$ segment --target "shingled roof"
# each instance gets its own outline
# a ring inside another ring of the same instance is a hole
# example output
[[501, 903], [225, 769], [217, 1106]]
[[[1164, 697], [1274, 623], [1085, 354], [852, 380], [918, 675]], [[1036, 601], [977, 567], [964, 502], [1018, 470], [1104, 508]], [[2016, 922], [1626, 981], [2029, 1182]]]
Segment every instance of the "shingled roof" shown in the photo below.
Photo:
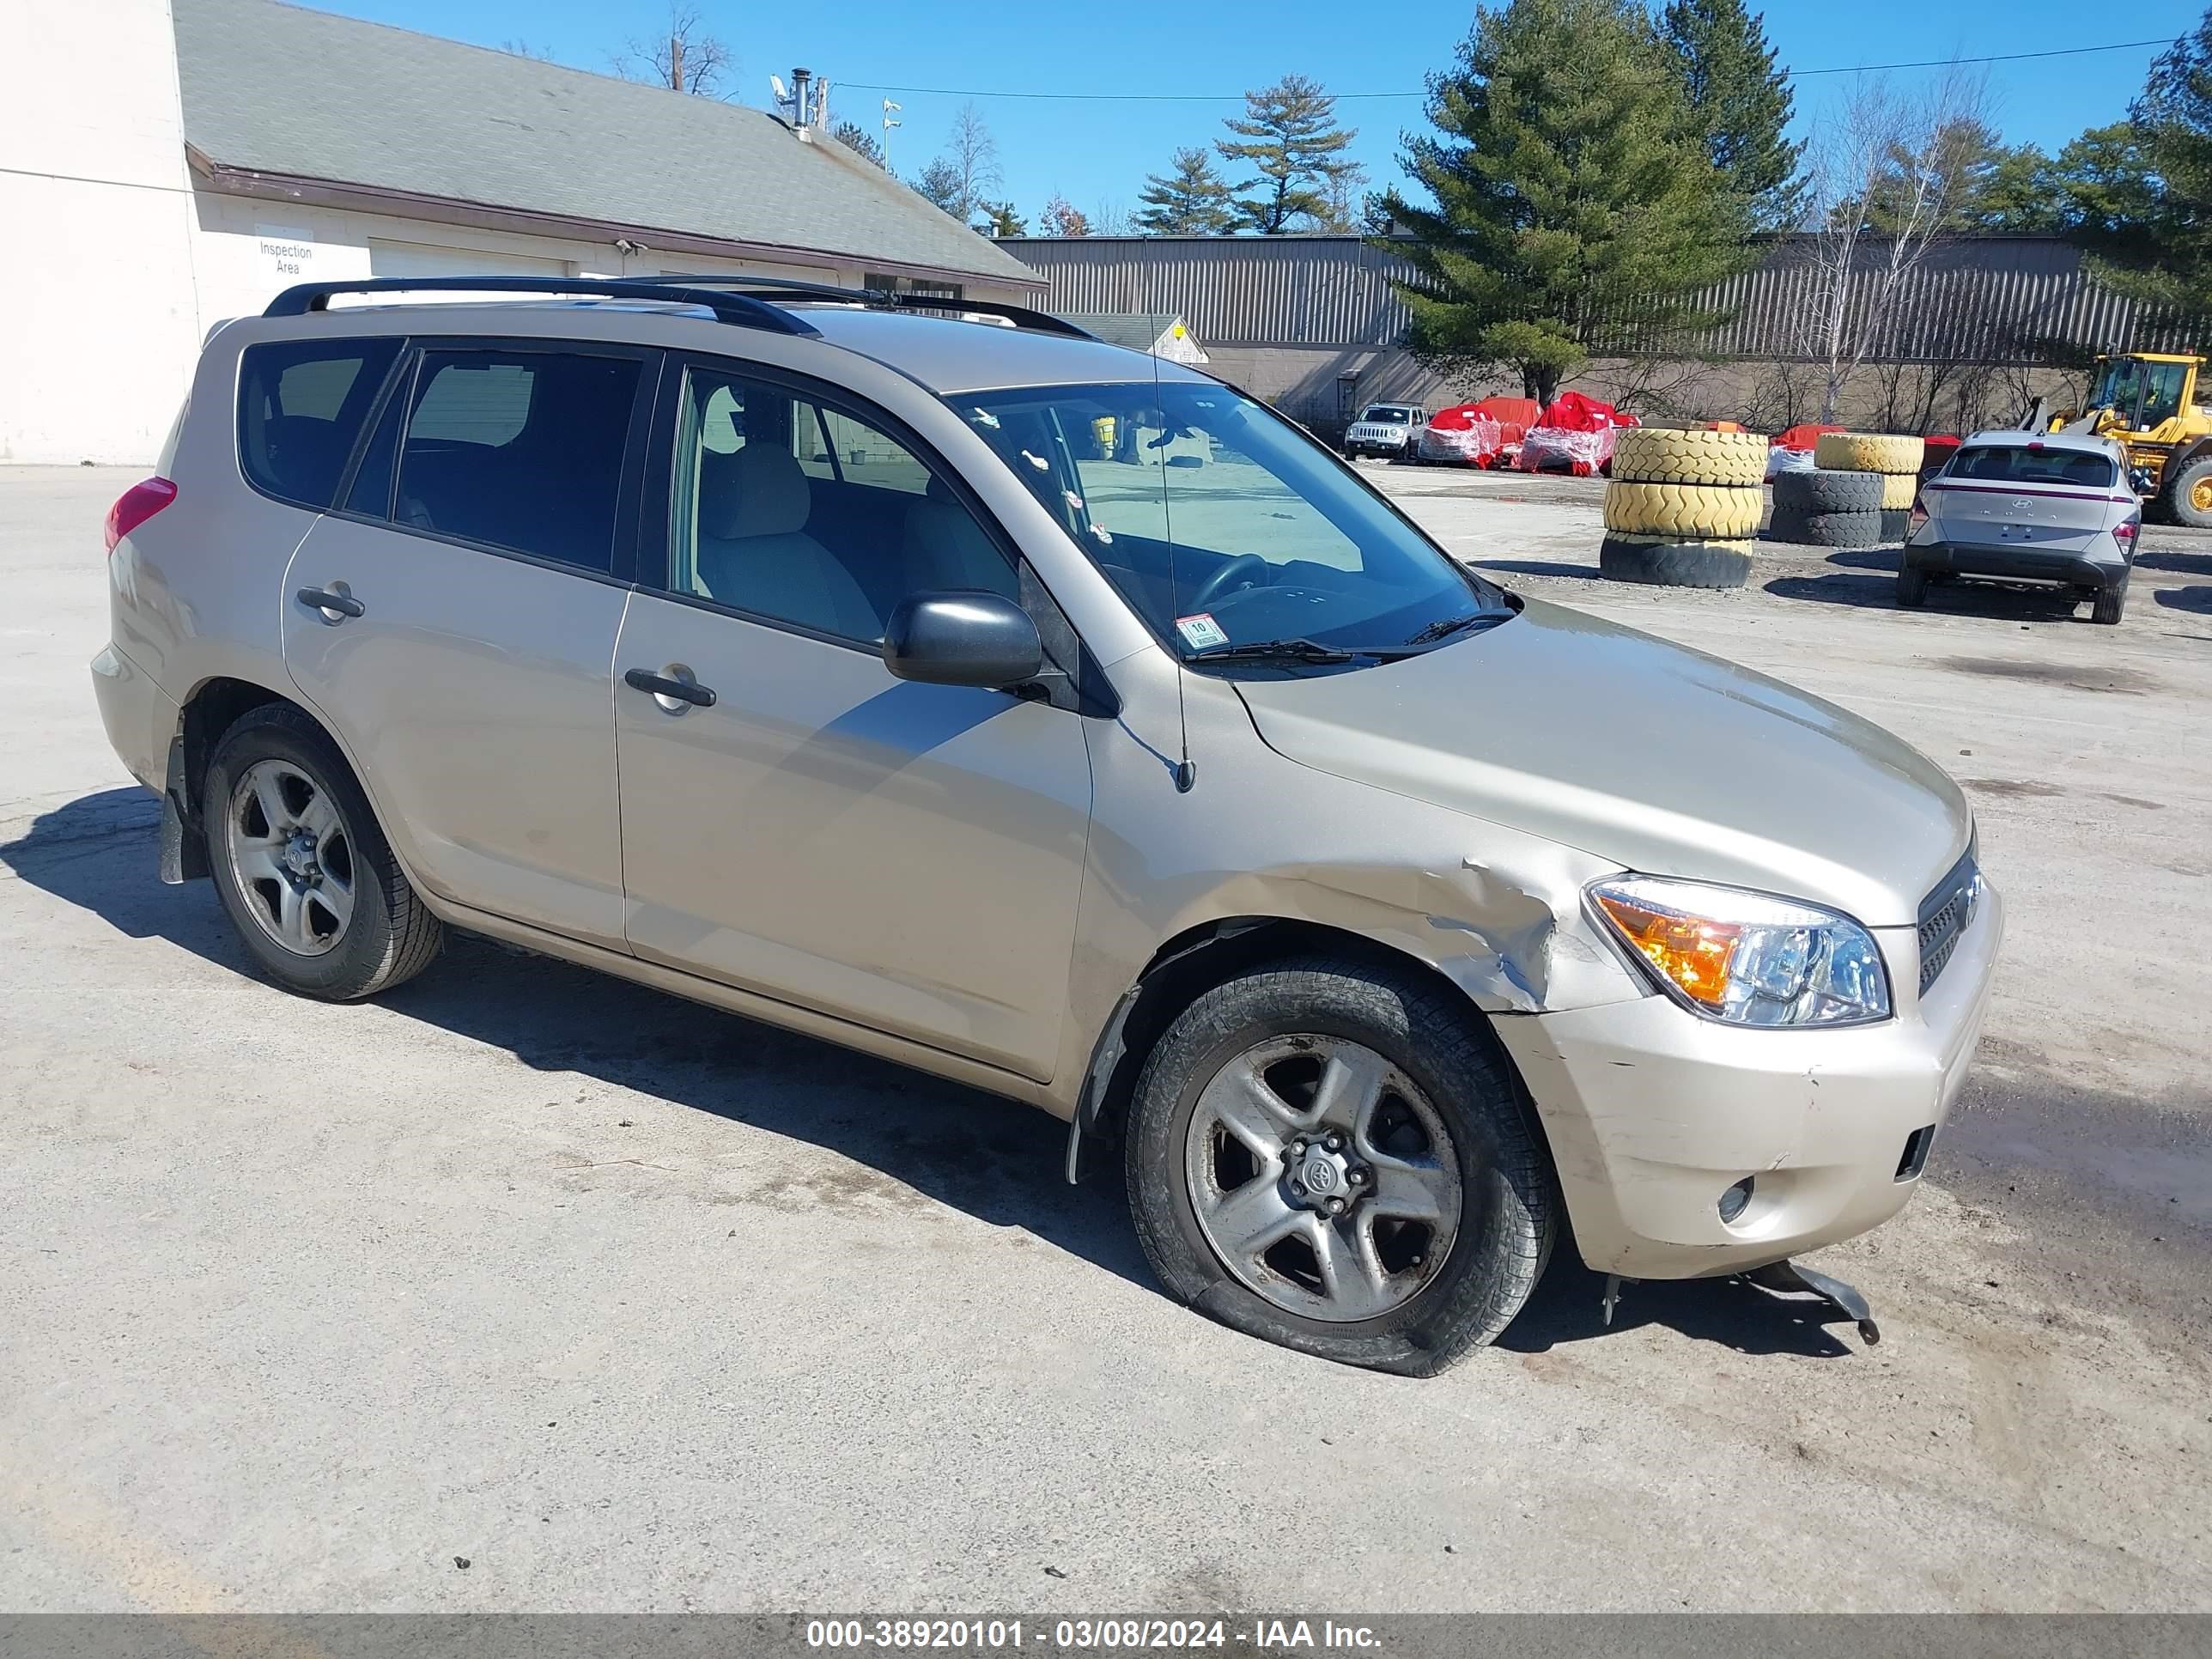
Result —
[[185, 136], [195, 163], [216, 187], [269, 194], [267, 175], [378, 192], [399, 202], [381, 210], [453, 219], [453, 204], [629, 231], [673, 238], [768, 250], [801, 249], [880, 267], [957, 274], [1002, 283], [1042, 285], [1038, 275], [931, 204], [897, 179], [817, 132], [806, 143], [770, 112], [266, 0], [174, 0]]

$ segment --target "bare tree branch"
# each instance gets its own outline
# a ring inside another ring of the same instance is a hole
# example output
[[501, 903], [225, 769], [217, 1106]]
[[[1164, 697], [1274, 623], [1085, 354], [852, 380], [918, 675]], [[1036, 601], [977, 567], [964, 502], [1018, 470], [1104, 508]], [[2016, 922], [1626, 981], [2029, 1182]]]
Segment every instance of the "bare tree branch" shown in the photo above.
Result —
[[629, 40], [623, 51], [611, 58], [614, 70], [624, 79], [664, 86], [674, 91], [714, 98], [727, 98], [735, 94], [722, 88], [735, 75], [738, 63], [733, 52], [719, 38], [707, 32], [699, 8], [685, 0], [672, 0], [664, 28], [653, 38]]

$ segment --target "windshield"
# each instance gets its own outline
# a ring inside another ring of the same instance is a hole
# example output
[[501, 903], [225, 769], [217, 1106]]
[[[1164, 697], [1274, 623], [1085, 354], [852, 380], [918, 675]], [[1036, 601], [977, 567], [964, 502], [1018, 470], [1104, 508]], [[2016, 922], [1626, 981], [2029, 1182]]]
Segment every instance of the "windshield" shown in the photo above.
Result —
[[1414, 411], [1404, 406], [1387, 405], [1371, 405], [1364, 413], [1361, 418], [1366, 422], [1386, 424], [1408, 424], [1414, 419]]
[[2124, 418], [2131, 419], [2142, 391], [2141, 362], [2132, 357], [2109, 358], [2100, 370], [2087, 403], [2090, 409], [2112, 408]]
[[1158, 637], [1185, 658], [1289, 641], [1362, 655], [1399, 655], [1444, 644], [1476, 623], [1511, 615], [1502, 592], [1456, 565], [1311, 438], [1258, 403], [1218, 383], [1164, 382], [1034, 388], [967, 394], [949, 400], [1115, 585]]

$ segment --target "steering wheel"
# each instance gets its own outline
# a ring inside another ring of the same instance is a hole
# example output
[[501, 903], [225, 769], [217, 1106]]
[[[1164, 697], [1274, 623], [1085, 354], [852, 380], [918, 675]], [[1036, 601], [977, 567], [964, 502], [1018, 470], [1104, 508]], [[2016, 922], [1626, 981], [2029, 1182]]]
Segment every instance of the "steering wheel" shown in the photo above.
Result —
[[[1206, 611], [1225, 594], [1240, 576], [1263, 576], [1270, 568], [1268, 561], [1260, 555], [1248, 553], [1232, 557], [1200, 586], [1191, 602], [1194, 612]], [[1245, 586], [1261, 585], [1255, 581], [1246, 580]]]

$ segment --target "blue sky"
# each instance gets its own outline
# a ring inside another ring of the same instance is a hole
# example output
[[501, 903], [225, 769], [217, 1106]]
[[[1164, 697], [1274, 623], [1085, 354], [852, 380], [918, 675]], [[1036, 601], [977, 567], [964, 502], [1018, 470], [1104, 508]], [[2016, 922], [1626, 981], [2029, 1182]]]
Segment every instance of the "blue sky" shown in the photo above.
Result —
[[[975, 101], [1000, 145], [1006, 190], [1027, 216], [1056, 191], [1088, 213], [1109, 202], [1131, 210], [1146, 173], [1164, 171], [1173, 149], [1222, 136], [1221, 118], [1242, 106], [1235, 94], [1297, 70], [1342, 94], [1419, 92], [1425, 71], [1447, 64], [1474, 16], [1474, 4], [1367, 5], [1354, 0], [1232, 0], [1178, 5], [764, 6], [753, 0], [695, 0], [709, 28], [738, 53], [739, 101], [766, 105], [769, 75], [803, 64], [832, 78], [834, 114], [874, 126], [883, 94], [861, 82], [992, 92], [1231, 94], [1212, 101], [1082, 102], [978, 96]], [[2203, 15], [2202, 0], [2161, 0], [2099, 7], [2066, 0], [1770, 0], [1765, 24], [1785, 63], [1798, 70], [2171, 38]], [[667, 15], [666, 0], [319, 0], [322, 9], [494, 46], [520, 40], [571, 66], [601, 70], [628, 37], [651, 33]], [[2085, 127], [2119, 118], [2157, 50], [2146, 48], [1991, 65], [1988, 71], [1994, 118], [2009, 139], [2056, 148]], [[1360, 133], [1353, 151], [1376, 184], [1398, 180], [1398, 134], [1421, 121], [1419, 96], [1346, 98], [1339, 113]], [[894, 167], [908, 176], [939, 149], [961, 96], [898, 91], [903, 125], [890, 135]], [[1801, 126], [1850, 94], [1851, 76], [1823, 75], [1798, 85]]]

